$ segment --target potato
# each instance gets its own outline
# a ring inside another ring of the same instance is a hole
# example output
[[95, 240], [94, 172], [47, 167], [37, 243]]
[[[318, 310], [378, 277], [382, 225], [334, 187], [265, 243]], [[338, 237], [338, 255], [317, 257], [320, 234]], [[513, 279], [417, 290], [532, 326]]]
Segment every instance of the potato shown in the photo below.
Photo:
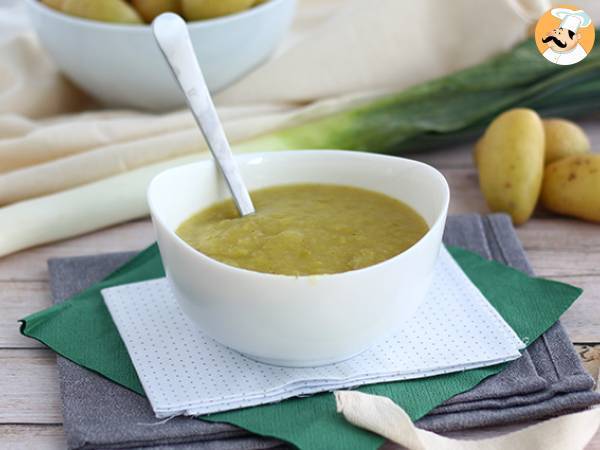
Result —
[[545, 163], [546, 165], [562, 158], [576, 154], [588, 153], [590, 150], [590, 143], [588, 138], [584, 131], [576, 124], [570, 121], [562, 119], [544, 119], [543, 122], [545, 133], [546, 150], [545, 151]]
[[180, 0], [132, 0], [131, 3], [146, 22], [151, 23], [155, 17], [165, 12], [181, 13], [181, 4]]
[[119, 23], [139, 24], [144, 23], [142, 19], [134, 8], [130, 4], [123, 0], [64, 0], [62, 7], [62, 11], [67, 14], [93, 20], [108, 22]]
[[255, 0], [182, 0], [183, 15], [187, 20], [192, 21], [212, 18], [231, 14], [245, 10], [249, 8], [254, 4]]
[[498, 116], [489, 126], [476, 146], [475, 158], [479, 173], [480, 188], [491, 211], [509, 213], [515, 224], [523, 224], [531, 215], [536, 205], [541, 187], [544, 164], [544, 128], [541, 120], [535, 111], [521, 108], [507, 111]]
[[575, 155], [553, 162], [545, 168], [541, 200], [544, 207], [553, 212], [600, 223], [600, 154], [588, 154], [586, 155]]

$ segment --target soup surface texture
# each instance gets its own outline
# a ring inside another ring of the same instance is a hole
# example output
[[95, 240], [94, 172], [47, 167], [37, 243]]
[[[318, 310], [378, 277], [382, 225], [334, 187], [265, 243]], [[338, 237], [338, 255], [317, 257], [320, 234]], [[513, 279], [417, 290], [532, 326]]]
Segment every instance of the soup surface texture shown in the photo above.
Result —
[[305, 275], [338, 273], [366, 267], [380, 262], [399, 254], [417, 242], [429, 230], [425, 220], [409, 206], [391, 197], [368, 190], [346, 186], [322, 184], [296, 184], [272, 187], [253, 191], [251, 195], [257, 213], [240, 218], [231, 200], [216, 204], [195, 214], [181, 224], [175, 232], [191, 246], [214, 259], [233, 266], [260, 272], [300, 276]]

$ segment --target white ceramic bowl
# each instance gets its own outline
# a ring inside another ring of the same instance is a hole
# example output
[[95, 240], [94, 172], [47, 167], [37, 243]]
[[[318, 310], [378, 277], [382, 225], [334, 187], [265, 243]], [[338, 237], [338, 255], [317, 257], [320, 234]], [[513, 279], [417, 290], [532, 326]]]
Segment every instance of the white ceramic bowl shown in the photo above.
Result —
[[[78, 85], [106, 105], [154, 110], [169, 110], [184, 105], [184, 100], [154, 40], [150, 25], [120, 25], [87, 20], [60, 13], [46, 6], [37, 0], [26, 0], [30, 18], [43, 45], [51, 55], [61, 70]], [[189, 32], [207, 83], [211, 92], [215, 92], [231, 84], [267, 58], [290, 26], [294, 12], [296, 0], [270, 0], [265, 3], [240, 13], [210, 20], [189, 23]]]
[[430, 227], [429, 232], [411, 248], [395, 257], [367, 268], [336, 274], [299, 277], [261, 273], [233, 267], [214, 260], [192, 248], [175, 234], [176, 227], [193, 213], [229, 196], [224, 182], [212, 160], [200, 162], [169, 169], [155, 177], [148, 189], [148, 200], [161, 254], [168, 278], [183, 310], [204, 332], [223, 344], [260, 361], [287, 366], [310, 366], [336, 362], [356, 355], [398, 328], [413, 315], [428, 289], [441, 242], [449, 200], [449, 188], [443, 176], [435, 169], [425, 164], [402, 158], [356, 152], [306, 150], [244, 155], [237, 158], [245, 181], [251, 190], [276, 185], [295, 183], [324, 183], [350, 185], [384, 193], [407, 203], [423, 216]]

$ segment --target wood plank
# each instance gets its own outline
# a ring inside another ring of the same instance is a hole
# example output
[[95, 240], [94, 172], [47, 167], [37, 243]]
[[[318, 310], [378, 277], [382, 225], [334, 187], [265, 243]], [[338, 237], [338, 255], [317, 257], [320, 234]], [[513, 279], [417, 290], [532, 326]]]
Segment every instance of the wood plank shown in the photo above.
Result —
[[600, 251], [600, 225], [569, 218], [550, 215], [543, 217], [539, 214], [528, 222], [516, 228], [517, 233], [527, 251], [537, 250], [559, 252], [563, 253], [568, 252], [580, 254], [586, 256], [590, 254], [597, 255]]
[[[598, 283], [600, 280], [600, 251], [597, 253], [590, 253], [566, 249], [562, 250], [552, 249], [537, 249], [525, 248], [528, 258], [534, 269], [536, 274], [540, 276], [556, 278], [574, 276], [584, 276], [595, 277]], [[522, 240], [526, 248], [529, 244], [527, 240]]]
[[474, 144], [468, 143], [445, 148], [437, 149], [402, 155], [404, 157], [420, 161], [438, 168], [438, 170], [453, 168], [474, 168], [473, 153]]
[[[600, 382], [600, 344], [577, 344], [574, 346], [584, 367], [597, 382]], [[600, 387], [598, 384], [595, 389], [600, 393]]]
[[26, 425], [0, 425], [0, 450], [63, 450], [67, 448], [67, 444], [62, 425], [34, 425], [28, 424]]
[[596, 276], [592, 277], [582, 277], [574, 276], [572, 277], [557, 277], [558, 280], [566, 282], [575, 285], [584, 289], [582, 296], [562, 315], [561, 320], [567, 331], [572, 342], [579, 343], [600, 343], [600, 277]]
[[600, 430], [598, 430], [590, 443], [586, 446], [585, 450], [600, 450]]
[[[58, 425], [0, 425], [0, 450], [64, 450], [67, 445], [66, 440], [62, 426]], [[522, 425], [518, 426], [509, 426], [477, 430], [473, 430], [466, 432], [446, 433], [447, 436], [459, 439], [480, 439], [495, 436], [519, 429]], [[596, 434], [591, 442], [586, 446], [586, 450], [600, 450], [600, 429]], [[387, 450], [400, 449], [400, 447], [389, 443], [380, 448]]]
[[600, 150], [600, 124], [599, 115], [595, 114], [577, 121], [578, 123], [584, 130], [588, 136], [591, 142], [592, 149], [597, 151]]
[[0, 348], [29, 348], [42, 347], [42, 345], [36, 341], [25, 337], [20, 334], [18, 320], [32, 313], [50, 306], [52, 302], [49, 294], [47, 282], [0, 282], [0, 309], [2, 313], [0, 316]]
[[[508, 425], [500, 427], [492, 427], [458, 432], [446, 433], [443, 435], [457, 439], [473, 440], [486, 439], [505, 434], [516, 431], [539, 422], [530, 422], [528, 423], [513, 425]], [[585, 448], [585, 450], [600, 450], [600, 428], [590, 442]]]
[[0, 401], [0, 424], [62, 424], [61, 402], [54, 354], [48, 350], [22, 350], [4, 350], [0, 351]]
[[450, 199], [449, 214], [478, 213], [485, 213], [489, 212], [485, 201], [478, 188], [478, 180], [476, 172], [473, 168], [450, 168], [440, 170], [447, 180], [450, 187]]
[[449, 214], [456, 214], [477, 212], [484, 213], [488, 211], [485, 201], [479, 189], [479, 185], [477, 173], [472, 160], [472, 145], [462, 145], [446, 149], [435, 150], [414, 154], [407, 155], [407, 157], [429, 164], [435, 167], [445, 176], [450, 187], [450, 201]]

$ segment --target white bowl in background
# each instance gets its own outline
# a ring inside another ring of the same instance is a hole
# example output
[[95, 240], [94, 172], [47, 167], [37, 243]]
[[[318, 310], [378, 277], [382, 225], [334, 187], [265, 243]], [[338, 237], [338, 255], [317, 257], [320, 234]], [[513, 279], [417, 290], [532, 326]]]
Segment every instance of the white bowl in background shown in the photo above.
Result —
[[227, 188], [213, 161], [208, 160], [168, 169], [154, 178], [148, 189], [148, 201], [165, 270], [178, 302], [186, 315], [211, 337], [229, 347], [260, 361], [287, 366], [313, 366], [344, 360], [359, 353], [397, 329], [413, 315], [428, 289], [441, 243], [449, 201], [449, 190], [446, 180], [437, 170], [423, 163], [395, 157], [357, 152], [302, 150], [244, 155], [236, 157], [244, 179], [251, 190], [290, 183], [324, 183], [356, 186], [387, 194], [408, 204], [424, 217], [430, 228], [426, 235], [406, 251], [386, 261], [362, 269], [328, 275], [294, 276], [267, 274], [233, 267], [217, 261], [192, 248], [174, 233], [177, 227], [193, 213], [229, 197]]
[[[88, 20], [67, 15], [49, 8], [38, 0], [26, 0], [30, 18], [42, 44], [51, 55], [61, 70], [76, 84], [106, 105], [159, 111], [170, 110], [184, 105], [184, 100], [155, 42], [150, 25], [132, 25], [114, 24]], [[189, 32], [209, 88], [213, 93], [231, 84], [265, 60], [272, 52], [290, 26], [295, 8], [296, 0], [270, 0], [246, 11], [219, 18], [188, 23]]]

